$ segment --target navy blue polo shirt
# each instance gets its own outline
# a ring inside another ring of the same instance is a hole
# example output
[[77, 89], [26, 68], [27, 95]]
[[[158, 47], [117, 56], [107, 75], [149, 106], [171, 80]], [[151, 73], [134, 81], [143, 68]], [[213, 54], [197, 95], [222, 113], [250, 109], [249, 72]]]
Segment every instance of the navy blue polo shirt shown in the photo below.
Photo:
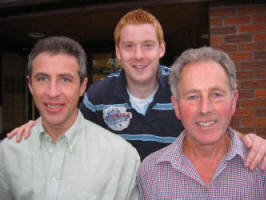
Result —
[[168, 82], [168, 77], [170, 72], [170, 68], [163, 66], [158, 66], [159, 86], [157, 91], [154, 96], [153, 102], [149, 106], [145, 115], [144, 116], [131, 107], [128, 94], [126, 88], [126, 81], [124, 71], [121, 69], [94, 83], [88, 88], [80, 105], [80, 109], [86, 119], [90, 120], [99, 125], [121, 136], [127, 140], [136, 148], [140, 155], [141, 159], [143, 159], [149, 154], [164, 147], [173, 142], [183, 129], [181, 121], [176, 118], [173, 105], [171, 102], [171, 94]]

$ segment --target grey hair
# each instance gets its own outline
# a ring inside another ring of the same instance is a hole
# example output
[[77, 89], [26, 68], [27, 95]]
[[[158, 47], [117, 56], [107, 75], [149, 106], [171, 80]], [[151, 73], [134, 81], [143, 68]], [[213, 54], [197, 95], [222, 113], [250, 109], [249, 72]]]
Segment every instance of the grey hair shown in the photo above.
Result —
[[211, 47], [200, 47], [202, 48], [193, 49], [189, 49], [183, 52], [176, 60], [171, 67], [171, 72], [169, 77], [169, 81], [170, 87], [172, 94], [175, 98], [176, 99], [178, 99], [178, 94], [179, 90], [178, 85], [179, 82], [181, 77], [181, 73], [185, 65], [202, 61], [212, 61], [216, 62], [222, 66], [227, 74], [229, 79], [231, 90], [233, 93], [237, 88], [237, 82], [235, 65], [228, 55], [228, 54], [221, 50], [218, 50]]
[[87, 76], [87, 61], [86, 54], [84, 50], [80, 44], [76, 41], [70, 38], [63, 36], [52, 36], [54, 37], [49, 37], [40, 40], [36, 43], [28, 57], [28, 74], [31, 79], [32, 72], [33, 62], [36, 57], [40, 54], [46, 52], [52, 55], [63, 54], [64, 54], [75, 57], [77, 60], [79, 64], [79, 71], [78, 71], [81, 83]]

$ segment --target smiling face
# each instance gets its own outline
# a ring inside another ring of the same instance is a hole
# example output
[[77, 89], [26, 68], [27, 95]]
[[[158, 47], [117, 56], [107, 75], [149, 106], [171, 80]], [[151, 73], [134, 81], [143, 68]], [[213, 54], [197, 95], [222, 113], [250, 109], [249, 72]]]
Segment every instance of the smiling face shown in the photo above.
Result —
[[183, 121], [182, 122], [187, 132], [187, 139], [201, 145], [208, 145], [215, 144], [224, 138], [232, 116], [235, 111], [238, 96], [238, 92], [236, 91], [232, 94], [232, 90], [231, 90], [228, 77], [224, 69], [217, 63], [213, 61], [200, 61], [200, 62], [188, 64], [184, 67], [181, 74], [181, 78], [178, 84], [179, 90], [179, 97], [177, 101], [172, 96], [172, 101], [174, 105], [176, 116]]
[[86, 77], [82, 83], [80, 83], [80, 78], [78, 73], [79, 65], [75, 57], [64, 54], [51, 55], [51, 54], [45, 52], [41, 53], [34, 59], [32, 72], [29, 83], [29, 87], [34, 99], [35, 104], [39, 111], [42, 118], [42, 122], [44, 127], [46, 131], [55, 129], [56, 128], [61, 130], [64, 132], [75, 122], [77, 115], [77, 109], [79, 97], [82, 96], [86, 88], [87, 79]]
[[119, 42], [116, 46], [116, 55], [118, 59], [120, 59], [121, 63], [126, 75], [127, 80], [127, 84], [138, 85], [157, 81], [157, 71], [160, 58], [164, 55], [165, 51], [165, 43], [163, 42], [159, 43], [158, 37], [154, 26], [150, 24], [143, 24], [137, 25], [129, 24], [122, 28], [120, 34], [120, 38]]

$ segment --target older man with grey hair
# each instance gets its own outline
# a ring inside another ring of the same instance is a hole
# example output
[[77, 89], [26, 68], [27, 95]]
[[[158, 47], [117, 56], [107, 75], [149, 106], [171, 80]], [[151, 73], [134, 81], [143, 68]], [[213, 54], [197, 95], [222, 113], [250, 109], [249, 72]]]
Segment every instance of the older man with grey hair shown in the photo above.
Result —
[[234, 131], [229, 127], [232, 116], [235, 113], [238, 95], [235, 65], [225, 52], [208, 47], [203, 47], [198, 49], [191, 49], [184, 52], [173, 64], [171, 74], [169, 79], [172, 93], [172, 101], [174, 105], [176, 117], [182, 121], [185, 129], [179, 136], [174, 143], [152, 154], [145, 159], [141, 165], [138, 174], [138, 180], [140, 192], [140, 199], [152, 200], [159, 199], [240, 199], [261, 200], [266, 199], [266, 172], [257, 167], [252, 171], [245, 167], [244, 162], [247, 156], [248, 150]]

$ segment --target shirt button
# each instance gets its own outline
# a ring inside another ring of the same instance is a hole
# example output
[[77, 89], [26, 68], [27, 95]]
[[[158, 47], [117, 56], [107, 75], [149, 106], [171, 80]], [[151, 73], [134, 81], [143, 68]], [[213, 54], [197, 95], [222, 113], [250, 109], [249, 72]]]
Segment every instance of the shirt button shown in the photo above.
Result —
[[73, 150], [73, 146], [71, 144], [70, 148], [70, 152], [74, 151]]

